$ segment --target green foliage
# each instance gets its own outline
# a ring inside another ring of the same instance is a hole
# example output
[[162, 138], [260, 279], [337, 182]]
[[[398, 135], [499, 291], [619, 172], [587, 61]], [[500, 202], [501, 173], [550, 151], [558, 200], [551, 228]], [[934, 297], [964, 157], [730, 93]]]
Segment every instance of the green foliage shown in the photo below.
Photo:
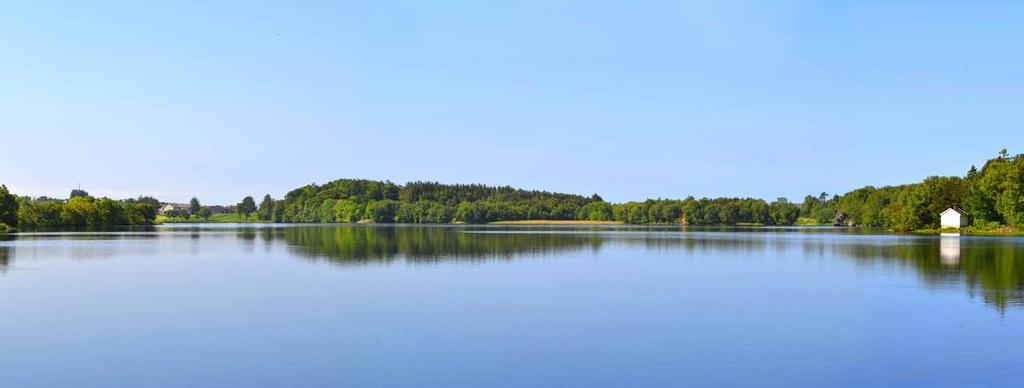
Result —
[[131, 225], [141, 225], [152, 224], [156, 217], [157, 213], [157, 208], [149, 203], [134, 203], [134, 204], [125, 204], [125, 216], [126, 224]]
[[996, 225], [1024, 225], [1024, 155], [1011, 156], [1003, 150], [998, 157], [988, 161], [981, 170], [972, 166], [965, 177], [930, 177], [919, 183], [878, 188], [867, 186], [827, 200], [824, 193], [816, 198], [808, 196], [801, 207], [801, 216], [815, 219], [823, 224], [830, 216], [836, 224], [850, 226], [888, 227], [897, 231], [906, 232], [922, 229], [938, 229], [940, 225], [940, 212], [952, 207], [965, 209], [975, 224]]
[[447, 223], [451, 222], [454, 216], [452, 208], [444, 205], [439, 202], [427, 200], [423, 200], [410, 203], [404, 202], [400, 204], [399, 210], [396, 216], [396, 222], [405, 223]]
[[272, 197], [267, 193], [262, 200], [257, 211], [257, 218], [264, 221], [269, 221], [273, 219], [274, 211], [274, 205], [275, 203]]
[[285, 209], [285, 205], [283, 201], [274, 201], [272, 205], [272, 222], [283, 222], [284, 220]]
[[[655, 200], [612, 205], [613, 219], [633, 224], [684, 222], [693, 225], [734, 225], [739, 224], [794, 225], [802, 216], [805, 224], [832, 224], [846, 226], [886, 227], [905, 232], [921, 229], [938, 229], [940, 222], [940, 213], [950, 207], [964, 208], [976, 222], [993, 223], [997, 225], [1024, 225], [1024, 155], [1009, 156], [1006, 152], [1001, 152], [999, 157], [988, 161], [980, 171], [973, 166], [965, 178], [932, 176], [917, 184], [877, 188], [868, 186], [831, 198], [825, 192], [815, 196], [806, 196], [798, 207], [782, 197], [770, 204], [758, 199], [720, 198], [715, 199]], [[675, 212], [681, 208], [681, 217]]]
[[[887, 219], [895, 230], [905, 232], [923, 228], [934, 229], [938, 228], [940, 223], [940, 212], [952, 207], [962, 207], [967, 190], [962, 179], [957, 177], [942, 177], [934, 176], [926, 179], [922, 183], [900, 187]], [[877, 213], [887, 213], [885, 208], [880, 209], [868, 208], [869, 211]]]
[[987, 221], [996, 221], [1003, 224], [1016, 225], [1024, 225], [1024, 155], [1009, 156], [1004, 149], [997, 158], [988, 161], [977, 175], [967, 177], [971, 183], [970, 196], [967, 202], [969, 206], [968, 210], [977, 218]]
[[[402, 186], [386, 181], [377, 181], [344, 179], [321, 185], [310, 185], [288, 192], [283, 202], [274, 206], [284, 206], [279, 221], [288, 222], [355, 222], [366, 220], [378, 222], [433, 223], [465, 222], [470, 223], [484, 223], [492, 221], [538, 219], [575, 220], [580, 208], [593, 200], [584, 196], [515, 189], [507, 186], [495, 187], [480, 185], [450, 185], [431, 182], [412, 182]], [[330, 203], [330, 213], [324, 203]]]
[[790, 203], [786, 198], [780, 198], [769, 205], [769, 212], [774, 225], [793, 225], [799, 217], [800, 213], [800, 208], [794, 204]]
[[19, 225], [27, 227], [55, 227], [65, 225], [62, 216], [64, 208], [64, 203], [56, 200], [37, 200], [33, 201], [25, 201], [19, 209], [18, 216]]
[[336, 216], [334, 210], [335, 203], [336, 201], [332, 199], [328, 199], [323, 202], [320, 207], [320, 211], [318, 213], [316, 222], [332, 223], [336, 221]]
[[393, 223], [398, 212], [399, 208], [399, 202], [391, 199], [383, 199], [379, 201], [370, 201], [366, 206], [366, 216], [372, 221], [378, 223]]
[[248, 219], [248, 216], [257, 210], [255, 202], [252, 196], [246, 196], [237, 206], [237, 210], [238, 214], [242, 215], [246, 219]]
[[[484, 223], [497, 221], [554, 220], [618, 221], [631, 224], [735, 225], [739, 224], [788, 225], [799, 224], [885, 227], [900, 231], [939, 228], [939, 213], [950, 207], [966, 209], [975, 225], [1014, 227], [1024, 225], [1024, 155], [1010, 155], [1004, 150], [980, 169], [972, 166], [964, 178], [932, 176], [919, 183], [878, 188], [867, 186], [830, 198], [827, 193], [805, 197], [799, 205], [782, 198], [772, 202], [751, 198], [649, 199], [643, 202], [607, 203], [597, 194], [586, 196], [480, 185], [454, 185], [431, 182], [411, 182], [403, 186], [386, 181], [343, 179], [320, 185], [312, 184], [291, 191], [280, 201], [266, 195], [258, 207], [249, 195], [233, 208], [243, 218], [256, 211], [258, 220], [280, 222], [310, 222], [447, 223], [451, 222]], [[159, 202], [150, 197], [121, 201], [93, 198], [83, 191], [75, 190], [70, 200], [16, 198], [0, 185], [0, 223], [16, 226], [87, 226], [132, 225], [153, 223]], [[197, 213], [198, 199], [193, 198], [189, 206]], [[187, 217], [187, 212], [170, 217]]]
[[134, 199], [118, 201], [107, 198], [95, 198], [87, 196], [77, 196], [67, 201], [57, 200], [42, 197], [34, 200], [26, 199], [22, 201], [17, 214], [19, 225], [26, 227], [107, 227], [125, 225], [145, 225], [152, 224], [155, 220], [157, 211], [155, 206], [145, 197]]
[[[612, 205], [602, 201], [593, 201], [579, 208], [577, 212], [576, 219], [578, 220], [601, 221], [609, 221], [613, 219]], [[600, 197], [595, 194], [592, 199], [599, 199]]]
[[210, 217], [212, 216], [212, 212], [210, 208], [206, 207], [202, 207], [198, 212], [198, 216], [204, 219], [205, 220], [209, 221]]
[[456, 210], [454, 218], [458, 221], [469, 223], [483, 223], [487, 222], [488, 218], [487, 210], [485, 204], [474, 202], [461, 202]]
[[101, 198], [95, 202], [96, 212], [91, 218], [89, 225], [102, 226], [106, 226], [123, 225], [127, 224], [125, 216], [125, 211], [123, 207], [113, 200], [108, 198]]
[[349, 222], [347, 223], [357, 222], [363, 219], [366, 205], [349, 200], [343, 200], [345, 199], [335, 201], [334, 208], [336, 222]]
[[64, 206], [61, 215], [62, 225], [75, 226], [79, 227], [88, 225], [96, 219], [97, 210], [94, 198], [86, 196], [77, 196], [70, 199]]
[[193, 216], [193, 220], [184, 219], [178, 215], [171, 218], [172, 214], [165, 214], [157, 218], [157, 221], [165, 223], [182, 223], [186, 222], [191, 223], [260, 223], [265, 222], [252, 217], [248, 219], [244, 219], [242, 215], [236, 212], [215, 213], [211, 210], [209, 217], [205, 217], [201, 208], [200, 214]]
[[[629, 202], [612, 206], [613, 220], [620, 221], [631, 224], [677, 224], [682, 223], [690, 225], [727, 225], [748, 224], [773, 225], [777, 223], [771, 212], [772, 208], [764, 200], [748, 198], [705, 198], [697, 199], [689, 197], [683, 200], [649, 200], [642, 202]], [[795, 210], [799, 214], [799, 208], [786, 202], [786, 206], [777, 206], [777, 211], [789, 211], [780, 213], [779, 217], [786, 226], [796, 221], [790, 215]]]
[[139, 204], [146, 204], [152, 206], [152, 208], [157, 209], [160, 207], [160, 203], [156, 198], [149, 196], [140, 196], [139, 198], [126, 200], [126, 203]]
[[808, 219], [803, 223], [814, 225], [830, 225], [834, 222], [836, 215], [834, 207], [829, 206], [830, 200], [827, 193], [823, 192], [816, 197], [809, 195], [805, 197], [800, 209], [800, 217]]
[[191, 215], [198, 215], [202, 207], [199, 200], [195, 197], [192, 197], [190, 201], [189, 210]]
[[0, 223], [9, 225], [9, 226], [14, 227], [18, 225], [18, 215], [20, 204], [18, 198], [10, 193], [5, 185], [0, 185]]

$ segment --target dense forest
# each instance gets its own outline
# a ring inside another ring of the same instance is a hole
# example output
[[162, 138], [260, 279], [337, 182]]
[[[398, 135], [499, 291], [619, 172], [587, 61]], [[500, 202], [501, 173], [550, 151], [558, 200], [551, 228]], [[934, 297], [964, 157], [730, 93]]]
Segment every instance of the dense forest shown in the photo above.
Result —
[[1011, 156], [1004, 150], [995, 158], [987, 161], [980, 170], [972, 166], [964, 177], [932, 176], [919, 183], [877, 188], [868, 186], [831, 198], [826, 194], [805, 197], [800, 209], [801, 216], [815, 223], [854, 226], [887, 227], [903, 232], [926, 228], [934, 229], [939, 227], [939, 215], [943, 210], [953, 207], [965, 210], [969, 215], [975, 227], [984, 228], [1024, 225], [1024, 154]]
[[282, 201], [264, 200], [273, 210], [260, 213], [261, 219], [282, 222], [347, 222], [370, 221], [380, 223], [441, 223], [460, 222], [477, 224], [498, 221], [535, 220], [564, 220], [617, 221], [636, 224], [661, 223], [718, 224], [733, 225], [743, 223], [770, 225], [790, 225], [796, 222], [800, 213], [800, 208], [784, 199], [769, 203], [759, 199], [719, 198], [715, 199], [655, 200], [617, 204], [606, 203], [598, 194], [588, 196], [516, 189], [508, 186], [496, 187], [481, 185], [453, 185], [430, 182], [412, 182], [403, 186], [389, 182], [343, 179], [321, 185], [312, 184], [289, 192]]
[[273, 220], [287, 222], [355, 222], [363, 220], [381, 223], [393, 222], [412, 223], [447, 223], [451, 222], [482, 223], [505, 220], [547, 219], [554, 220], [576, 220], [581, 210], [590, 203], [604, 203], [599, 196], [586, 197], [578, 195], [523, 190], [510, 187], [494, 187], [482, 185], [453, 185], [428, 182], [412, 182], [403, 186], [388, 182], [364, 180], [342, 179], [322, 185], [311, 184], [289, 192], [283, 201], [274, 202]]
[[483, 223], [495, 221], [540, 219], [562, 220], [617, 221], [633, 224], [683, 223], [693, 225], [791, 225], [795, 224], [882, 227], [903, 231], [939, 227], [939, 213], [952, 206], [969, 212], [975, 226], [988, 228], [1024, 224], [1024, 155], [1011, 156], [1004, 150], [996, 157], [986, 162], [980, 170], [972, 166], [964, 177], [932, 176], [918, 183], [882, 187], [866, 186], [842, 195], [807, 195], [801, 203], [792, 203], [783, 197], [771, 202], [752, 198], [720, 198], [650, 199], [642, 202], [606, 203], [599, 195], [585, 196], [479, 185], [450, 185], [428, 182], [413, 182], [403, 186], [388, 182], [343, 179], [322, 185], [310, 185], [291, 191], [281, 202], [265, 197], [260, 209], [263, 219], [281, 222], [358, 222], [446, 223], [450, 222]]
[[[630, 224], [751, 225], [825, 225], [883, 227], [903, 232], [938, 228], [940, 212], [951, 207], [963, 209], [969, 214], [975, 227], [986, 228], [1024, 225], [1024, 155], [1009, 155], [1004, 149], [997, 157], [987, 161], [980, 170], [972, 166], [964, 177], [932, 176], [918, 183], [882, 187], [866, 186], [842, 195], [808, 195], [799, 203], [792, 203], [783, 197], [771, 202], [752, 198], [719, 198], [651, 199], [641, 202], [607, 203], [597, 194], [588, 196], [473, 184], [445, 184], [433, 182], [411, 182], [402, 186], [386, 181], [343, 179], [320, 185], [312, 184], [290, 191], [282, 200], [274, 200], [268, 193], [258, 205], [250, 196], [231, 208], [247, 218], [252, 213], [261, 221], [307, 223], [313, 222], [330, 223], [370, 222], [381, 223], [447, 223], [458, 222], [476, 224], [498, 221], [551, 220], [617, 221]], [[25, 227], [138, 225], [154, 223], [159, 202], [151, 197], [124, 200], [98, 199], [76, 189], [69, 200], [17, 197], [0, 185], [0, 224]], [[199, 209], [198, 201], [194, 197], [192, 207]]]

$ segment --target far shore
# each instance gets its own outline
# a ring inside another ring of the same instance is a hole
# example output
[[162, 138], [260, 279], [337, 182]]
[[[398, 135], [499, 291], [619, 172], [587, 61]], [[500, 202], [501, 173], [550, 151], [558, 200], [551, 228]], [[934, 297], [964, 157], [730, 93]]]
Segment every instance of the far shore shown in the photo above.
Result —
[[195, 216], [193, 216], [187, 219], [179, 217], [175, 218], [171, 218], [163, 215], [157, 216], [155, 221], [157, 224], [170, 223], [269, 223], [273, 221], [262, 220], [258, 219], [255, 215], [251, 215], [247, 218], [235, 213], [220, 213], [213, 215], [207, 219]]
[[488, 224], [499, 225], [623, 225], [624, 223], [620, 221], [601, 221], [579, 220], [519, 220], [515, 221], [499, 221], [491, 222]]
[[924, 235], [940, 235], [945, 233], [958, 234], [964, 236], [983, 236], [1006, 237], [1024, 237], [1024, 231], [1019, 228], [1007, 226], [1003, 226], [992, 228], [987, 228], [971, 226], [961, 228], [925, 229], [912, 230], [911, 234]]

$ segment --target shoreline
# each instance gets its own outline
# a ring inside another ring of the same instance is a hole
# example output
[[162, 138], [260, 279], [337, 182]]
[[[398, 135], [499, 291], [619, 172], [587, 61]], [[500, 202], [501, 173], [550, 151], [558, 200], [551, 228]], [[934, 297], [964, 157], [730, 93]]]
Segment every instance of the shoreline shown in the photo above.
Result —
[[514, 221], [495, 221], [486, 223], [490, 225], [625, 225], [625, 223], [621, 221], [600, 221], [578, 220], [516, 220]]

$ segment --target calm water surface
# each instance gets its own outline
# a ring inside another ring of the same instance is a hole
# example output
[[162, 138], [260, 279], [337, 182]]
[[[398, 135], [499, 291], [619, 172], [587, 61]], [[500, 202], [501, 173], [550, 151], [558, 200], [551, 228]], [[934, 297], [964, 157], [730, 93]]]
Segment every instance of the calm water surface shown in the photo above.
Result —
[[288, 226], [219, 226], [177, 226], [129, 232], [25, 234], [0, 238], [0, 386], [150, 387], [265, 386], [618, 386], [659, 385], [820, 386], [825, 385], [1020, 386], [1024, 360], [1024, 238], [951, 238], [872, 235], [825, 229], [532, 228], [518, 227]]

